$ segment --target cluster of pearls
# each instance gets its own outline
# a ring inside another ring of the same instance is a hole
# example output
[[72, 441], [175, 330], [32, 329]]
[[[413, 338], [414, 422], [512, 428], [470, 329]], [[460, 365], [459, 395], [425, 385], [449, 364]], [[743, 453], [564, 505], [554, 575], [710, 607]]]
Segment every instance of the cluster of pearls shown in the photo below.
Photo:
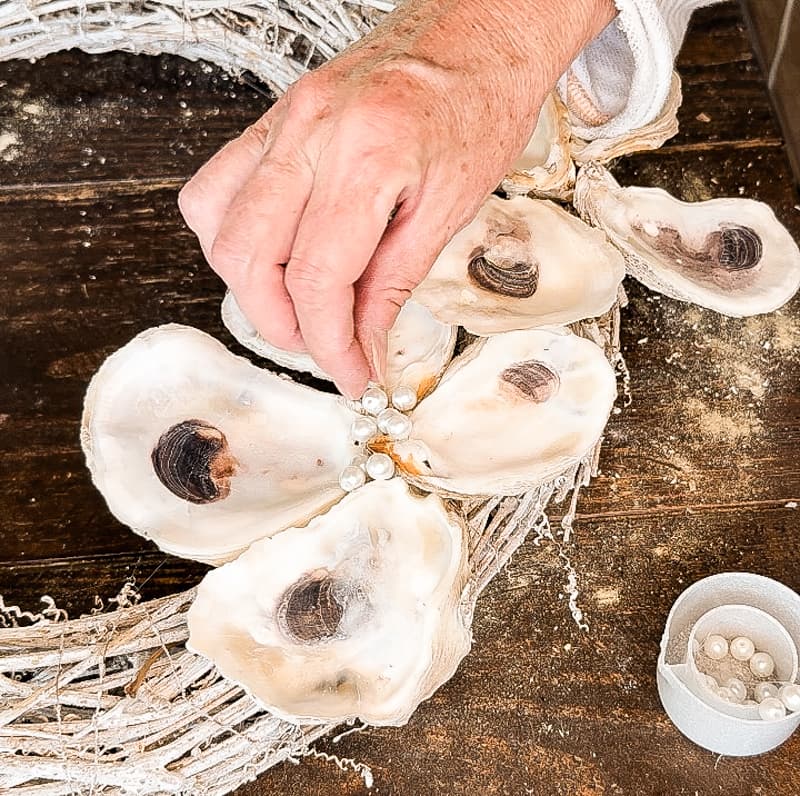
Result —
[[705, 673], [701, 675], [706, 686], [720, 698], [726, 701], [745, 705], [758, 706], [758, 713], [762, 720], [773, 721], [784, 717], [787, 712], [800, 712], [800, 685], [793, 683], [774, 683], [769, 681], [775, 670], [774, 660], [768, 652], [757, 650], [752, 640], [742, 635], [730, 640], [718, 634], [709, 634], [701, 645], [702, 653], [713, 662], [733, 661], [740, 663], [741, 677], [726, 677], [721, 681], [711, 674]]
[[389, 395], [381, 388], [373, 386], [367, 388], [361, 397], [360, 406], [363, 413], [356, 416], [350, 428], [350, 436], [353, 443], [363, 447], [365, 452], [357, 454], [340, 474], [339, 482], [342, 489], [350, 492], [364, 485], [368, 479], [387, 480], [393, 477], [395, 472], [394, 462], [387, 454], [370, 450], [370, 443], [377, 438], [386, 437], [395, 440], [407, 439], [410, 435], [412, 427], [411, 419], [404, 413], [413, 409], [417, 402], [417, 393], [412, 387], [400, 385]]

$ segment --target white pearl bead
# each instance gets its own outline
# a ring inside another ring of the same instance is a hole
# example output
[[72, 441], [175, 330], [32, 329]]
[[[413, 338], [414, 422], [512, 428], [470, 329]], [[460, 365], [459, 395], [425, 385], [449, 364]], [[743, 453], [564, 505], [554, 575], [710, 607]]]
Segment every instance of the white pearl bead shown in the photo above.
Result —
[[417, 395], [416, 390], [408, 386], [400, 385], [392, 392], [391, 401], [393, 406], [400, 411], [409, 411], [414, 408], [417, 402]]
[[378, 429], [376, 422], [372, 418], [365, 416], [358, 416], [353, 422], [350, 429], [351, 439], [358, 442], [365, 443], [377, 435]]
[[399, 440], [408, 438], [412, 428], [411, 420], [403, 414], [398, 413], [388, 419], [385, 425], [387, 434], [393, 439]]
[[364, 470], [369, 455], [363, 454], [357, 454], [353, 456], [350, 462], [350, 465], [358, 467]]
[[393, 408], [387, 408], [380, 413], [377, 418], [378, 427], [383, 433], [396, 438], [402, 438], [410, 433], [411, 427], [411, 422], [409, 418]]
[[767, 721], [774, 721], [783, 718], [786, 714], [786, 710], [782, 702], [778, 698], [770, 697], [765, 699], [759, 704], [758, 711], [762, 720]]
[[715, 634], [710, 634], [705, 640], [702, 648], [704, 653], [710, 658], [714, 660], [721, 660], [726, 657], [728, 650], [728, 642], [723, 636]]
[[377, 415], [388, 406], [389, 401], [388, 397], [384, 391], [378, 387], [368, 387], [362, 395], [361, 402], [362, 407], [369, 415]]
[[778, 695], [781, 701], [787, 710], [793, 712], [800, 712], [800, 685], [796, 684], [786, 684], [781, 687]]
[[774, 670], [774, 661], [771, 655], [765, 652], [757, 652], [749, 659], [749, 667], [752, 673], [758, 677], [765, 678], [771, 676]]
[[743, 636], [732, 639], [730, 645], [730, 653], [735, 660], [742, 661], [746, 661], [750, 659], [755, 652], [755, 646], [751, 639]]
[[388, 480], [394, 475], [395, 467], [394, 463], [388, 455], [383, 453], [376, 453], [370, 455], [366, 463], [366, 470], [368, 475], [375, 480]]
[[366, 480], [366, 474], [362, 468], [355, 465], [347, 465], [341, 472], [339, 478], [340, 487], [347, 492], [351, 492], [365, 484]]
[[766, 682], [762, 683], [758, 683], [753, 687], [754, 696], [757, 702], [760, 702], [768, 698], [776, 698], [778, 695], [778, 690], [776, 686], [771, 683]]
[[722, 700], [729, 702], [734, 702], [736, 701], [732, 692], [730, 688], [724, 686], [718, 689], [717, 694]]
[[741, 680], [737, 678], [730, 678], [725, 682], [725, 686], [730, 690], [733, 696], [733, 701], [739, 702], [743, 702], [747, 695], [747, 689], [745, 683]]
[[703, 675], [705, 685], [712, 691], [716, 693], [719, 689], [719, 684], [717, 680], [711, 675]]

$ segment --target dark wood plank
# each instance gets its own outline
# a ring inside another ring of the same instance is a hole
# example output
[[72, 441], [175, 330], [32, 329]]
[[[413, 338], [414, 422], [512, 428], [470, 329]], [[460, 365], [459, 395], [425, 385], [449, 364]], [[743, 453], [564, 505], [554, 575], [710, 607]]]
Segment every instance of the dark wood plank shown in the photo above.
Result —
[[40, 559], [3, 564], [3, 581], [14, 585], [7, 591], [0, 584], [0, 593], [6, 606], [17, 605], [26, 610], [37, 611], [42, 595], [51, 595], [58, 607], [66, 611], [71, 618], [98, 609], [98, 599], [110, 607], [109, 599], [115, 597], [126, 582], [131, 581], [143, 599], [152, 599], [188, 589], [200, 581], [208, 567], [199, 563], [180, 560], [154, 549], [144, 549], [138, 553], [114, 552], [102, 556], [76, 555], [69, 545], [70, 538], [77, 533], [71, 529], [60, 545], [54, 541], [50, 547], [51, 554], [44, 560]]
[[74, 50], [58, 53], [32, 64], [28, 61], [0, 62], [0, 132], [15, 136], [17, 143], [0, 152], [0, 185], [108, 180], [175, 177], [185, 180], [226, 141], [262, 114], [273, 101], [263, 86], [251, 87], [211, 66], [168, 57], [136, 56], [124, 52], [91, 57]]
[[772, 110], [759, 64], [755, 57], [738, 6], [732, 2], [699, 10], [694, 16], [690, 33], [679, 55], [677, 66], [682, 79], [684, 100], [679, 112], [680, 132], [666, 144], [665, 149], [693, 147], [701, 149], [716, 146], [724, 142], [753, 142], [782, 141], [782, 136]]

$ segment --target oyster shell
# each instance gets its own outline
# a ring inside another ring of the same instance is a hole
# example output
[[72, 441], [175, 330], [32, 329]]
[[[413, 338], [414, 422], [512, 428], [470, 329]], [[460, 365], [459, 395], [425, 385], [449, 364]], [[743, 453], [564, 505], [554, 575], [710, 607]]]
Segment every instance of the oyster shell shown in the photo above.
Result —
[[413, 497], [402, 479], [367, 484], [303, 528], [292, 528], [271, 539], [257, 541], [235, 561], [207, 574], [188, 613], [189, 648], [213, 660], [225, 676], [238, 682], [277, 715], [289, 721], [316, 720], [343, 721], [357, 717], [372, 725], [404, 725], [420, 702], [449, 678], [472, 645], [467, 616], [459, 604], [467, 575], [466, 533], [463, 525], [436, 496]]
[[536, 127], [525, 149], [513, 165], [511, 171], [502, 181], [501, 188], [507, 195], [532, 194], [541, 197], [565, 200], [570, 199], [575, 179], [575, 167], [570, 154], [570, 130], [567, 111], [557, 94], [553, 92], [544, 100]]
[[[436, 320], [426, 308], [413, 301], [406, 301], [389, 333], [386, 361], [383, 365], [383, 385], [389, 392], [401, 385], [412, 387], [420, 396], [428, 392], [452, 357], [456, 342], [457, 328]], [[238, 342], [259, 355], [284, 367], [309, 373], [318, 378], [330, 381], [331, 377], [320, 368], [309, 354], [284, 351], [272, 345], [261, 336], [245, 316], [232, 293], [227, 292], [222, 304], [222, 321]]]
[[574, 204], [583, 217], [603, 230], [624, 255], [628, 272], [649, 287], [673, 298], [698, 304], [726, 315], [738, 317], [770, 312], [785, 304], [800, 287], [800, 252], [792, 237], [767, 205], [750, 199], [724, 198], [692, 203], [682, 202], [661, 189], [633, 187], [622, 188], [606, 169], [594, 164], [582, 168], [578, 176]]
[[261, 335], [245, 315], [232, 292], [227, 291], [223, 299], [221, 307], [221, 318], [227, 329], [240, 344], [262, 357], [291, 370], [308, 373], [321, 380], [331, 381], [330, 377], [320, 368], [308, 353], [287, 351], [271, 344], [265, 339]]
[[662, 111], [651, 123], [620, 136], [609, 138], [599, 138], [588, 141], [576, 136], [572, 138], [570, 145], [570, 153], [575, 162], [581, 165], [591, 161], [605, 163], [615, 158], [640, 151], [653, 150], [662, 146], [665, 141], [677, 134], [679, 127], [677, 113], [682, 101], [681, 82], [678, 73], [673, 71], [669, 92]]
[[511, 495], [521, 493], [557, 476], [584, 459], [599, 441], [616, 395], [616, 377], [602, 350], [594, 343], [559, 327], [506, 333], [478, 340], [453, 361], [436, 389], [411, 412], [412, 430], [407, 441], [384, 441], [383, 447], [410, 482], [447, 495]]
[[454, 236], [437, 259], [428, 275], [412, 294], [414, 299], [425, 306], [442, 322], [462, 325], [473, 334], [485, 335], [552, 324], [565, 324], [604, 313], [614, 304], [624, 273], [624, 261], [604, 236], [549, 201], [520, 197], [508, 200], [491, 196], [471, 223]]
[[231, 559], [253, 541], [309, 519], [343, 497], [338, 477], [356, 451], [348, 436], [354, 415], [339, 398], [312, 390], [258, 368], [231, 353], [210, 336], [190, 327], [167, 325], [145, 331], [108, 358], [92, 380], [86, 396], [80, 438], [93, 479], [115, 517], [168, 552], [213, 564]]

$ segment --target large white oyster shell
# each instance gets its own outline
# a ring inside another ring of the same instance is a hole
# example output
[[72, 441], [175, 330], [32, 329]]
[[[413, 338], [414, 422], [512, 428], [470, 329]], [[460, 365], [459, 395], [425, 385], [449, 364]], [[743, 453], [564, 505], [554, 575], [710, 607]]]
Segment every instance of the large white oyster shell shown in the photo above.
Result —
[[271, 539], [256, 542], [235, 561], [207, 574], [188, 613], [189, 648], [213, 660], [224, 675], [243, 686], [277, 715], [289, 721], [314, 720], [342, 721], [357, 718], [373, 725], [404, 725], [419, 703], [449, 678], [472, 645], [467, 619], [459, 604], [466, 579], [466, 542], [464, 526], [434, 495], [413, 498], [400, 478], [386, 482], [373, 482], [353, 493], [304, 528], [292, 528]]
[[738, 317], [770, 312], [780, 307], [793, 296], [800, 286], [800, 252], [794, 240], [767, 205], [750, 199], [724, 198], [692, 203], [682, 202], [659, 188], [621, 187], [607, 170], [595, 163], [580, 170], [575, 191], [575, 205], [583, 217], [603, 230], [624, 255], [628, 272], [649, 287], [676, 299], [695, 303], [727, 315]]
[[549, 201], [520, 197], [508, 200], [491, 196], [471, 223], [454, 236], [437, 259], [428, 275], [413, 293], [413, 298], [427, 307], [442, 322], [462, 325], [471, 333], [485, 335], [552, 324], [566, 324], [605, 313], [615, 302], [624, 273], [624, 260], [603, 235]]
[[596, 344], [559, 327], [505, 333], [479, 340], [453, 361], [436, 389], [411, 412], [412, 430], [409, 440], [385, 443], [385, 449], [395, 460], [398, 467], [414, 484], [446, 494], [489, 495], [514, 495], [554, 478], [584, 459], [599, 441], [616, 395], [616, 377], [602, 350]]
[[532, 194], [540, 197], [566, 200], [570, 198], [574, 184], [576, 172], [570, 153], [570, 127], [566, 108], [556, 93], [552, 91], [543, 103], [534, 132], [524, 150], [514, 163], [510, 172], [501, 183], [501, 188], [507, 195]]
[[[435, 383], [453, 355], [457, 334], [457, 327], [436, 320], [426, 308], [414, 301], [406, 301], [387, 337], [386, 360], [383, 364], [382, 385], [390, 392], [401, 385], [413, 388], [421, 395], [426, 394]], [[272, 345], [261, 336], [245, 316], [232, 293], [228, 292], [223, 300], [221, 314], [225, 325], [238, 342], [259, 355], [282, 366], [311, 374], [323, 380], [332, 380], [307, 353], [289, 352]]]
[[104, 496], [114, 516], [170, 553], [214, 564], [231, 559], [253, 541], [309, 519], [343, 497], [337, 478], [355, 452], [347, 432], [354, 416], [337, 397], [312, 390], [258, 368], [231, 353], [211, 337], [195, 329], [178, 325], [167, 325], [145, 331], [107, 359], [92, 380], [85, 399], [81, 440], [94, 483]]

